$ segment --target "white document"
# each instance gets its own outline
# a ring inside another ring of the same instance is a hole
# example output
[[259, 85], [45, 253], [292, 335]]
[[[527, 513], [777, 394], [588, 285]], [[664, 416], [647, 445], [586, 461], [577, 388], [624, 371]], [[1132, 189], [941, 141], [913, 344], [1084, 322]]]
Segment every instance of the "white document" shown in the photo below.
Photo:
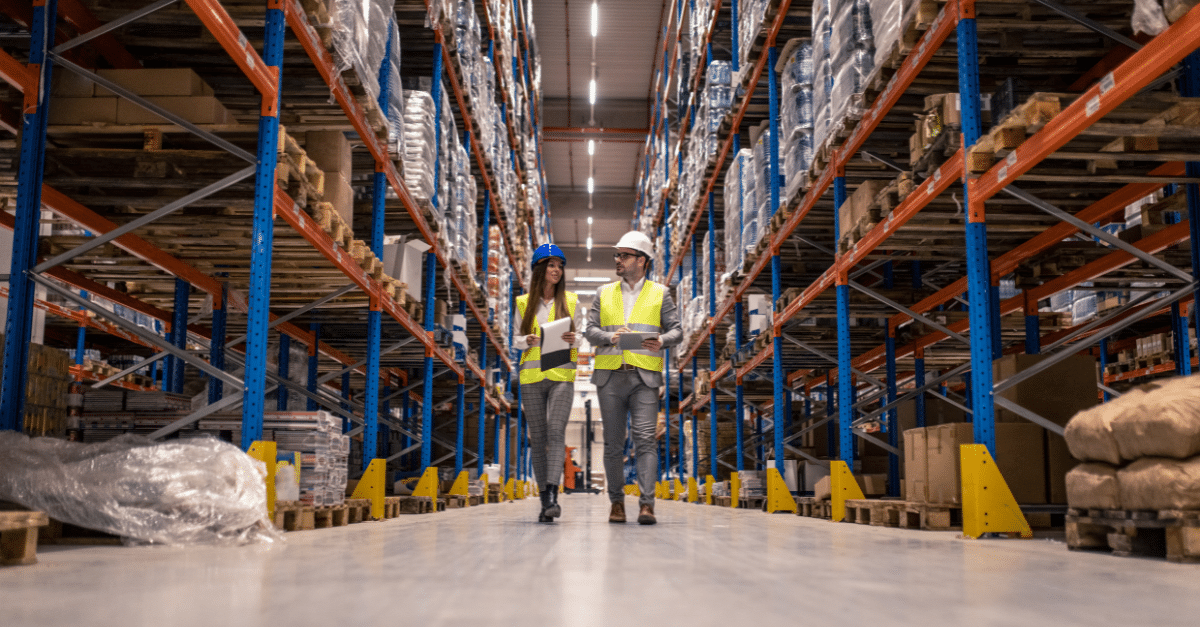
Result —
[[618, 347], [624, 350], [638, 350], [642, 349], [642, 341], [649, 339], [658, 339], [658, 333], [640, 332], [625, 332], [620, 335], [619, 340]]
[[570, 355], [571, 345], [562, 340], [562, 335], [569, 331], [572, 320], [570, 317], [564, 317], [541, 325], [542, 334], [541, 345], [541, 369], [545, 371], [562, 365], [570, 361]]

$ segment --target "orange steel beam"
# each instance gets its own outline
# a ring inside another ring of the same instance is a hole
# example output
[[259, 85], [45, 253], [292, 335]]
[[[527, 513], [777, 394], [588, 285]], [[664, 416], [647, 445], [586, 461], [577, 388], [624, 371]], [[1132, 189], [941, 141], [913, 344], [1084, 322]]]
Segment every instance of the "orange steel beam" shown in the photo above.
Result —
[[278, 86], [277, 70], [266, 65], [262, 59], [218, 0], [185, 0], [200, 20], [260, 93], [264, 101], [274, 100], [277, 96]]
[[5, 51], [0, 50], [0, 78], [23, 93], [31, 92], [37, 84], [38, 76], [25, 64], [17, 60]]
[[[1082, 91], [1124, 62], [1135, 51], [1122, 44], [1116, 44], [1101, 61], [1069, 87], [1067, 91], [1074, 92]], [[1143, 45], [1152, 40], [1153, 36], [1143, 33], [1138, 33], [1131, 38], [1138, 43]]]
[[1125, 101], [1200, 46], [1200, 9], [1193, 8], [1181, 19], [1134, 54], [1110, 73], [1113, 79], [1111, 88], [1106, 80], [1092, 86], [1035, 134], [1015, 149], [1006, 160], [999, 162], [969, 186], [969, 210], [997, 194], [1010, 182], [1018, 178]]

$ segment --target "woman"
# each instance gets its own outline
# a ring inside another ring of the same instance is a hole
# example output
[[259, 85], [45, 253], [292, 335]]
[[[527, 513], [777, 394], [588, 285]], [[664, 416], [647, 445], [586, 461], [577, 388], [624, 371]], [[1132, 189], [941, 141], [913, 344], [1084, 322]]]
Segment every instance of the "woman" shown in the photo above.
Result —
[[[565, 432], [573, 401], [577, 354], [577, 327], [582, 325], [577, 294], [565, 290], [564, 272], [566, 257], [554, 244], [543, 244], [533, 254], [531, 286], [528, 292], [516, 298], [516, 315], [520, 317], [513, 347], [523, 351], [520, 362], [521, 397], [530, 439], [533, 467], [540, 493], [542, 507], [538, 522], [550, 522], [562, 513], [557, 501], [558, 482], [564, 467]], [[560, 337], [571, 347], [569, 363], [544, 371], [541, 367], [541, 343], [542, 325], [565, 317], [572, 318], [570, 326]]]

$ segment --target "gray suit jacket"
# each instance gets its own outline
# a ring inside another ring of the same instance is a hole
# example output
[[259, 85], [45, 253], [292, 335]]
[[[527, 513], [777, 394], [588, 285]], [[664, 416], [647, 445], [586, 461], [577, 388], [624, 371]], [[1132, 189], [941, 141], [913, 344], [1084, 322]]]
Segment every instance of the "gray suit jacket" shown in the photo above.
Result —
[[[660, 325], [664, 330], [660, 337], [665, 349], [680, 344], [683, 338], [678, 311], [671, 297], [669, 288], [664, 293], [661, 311], [661, 320]], [[597, 294], [589, 311], [587, 328], [584, 335], [593, 346], [605, 346], [613, 344], [613, 333], [602, 330], [600, 322], [601, 306], [598, 289]], [[639, 369], [638, 373], [647, 387], [656, 388], [661, 387], [664, 382], [663, 372]], [[592, 375], [592, 382], [600, 388], [608, 381], [612, 371], [595, 369]]]

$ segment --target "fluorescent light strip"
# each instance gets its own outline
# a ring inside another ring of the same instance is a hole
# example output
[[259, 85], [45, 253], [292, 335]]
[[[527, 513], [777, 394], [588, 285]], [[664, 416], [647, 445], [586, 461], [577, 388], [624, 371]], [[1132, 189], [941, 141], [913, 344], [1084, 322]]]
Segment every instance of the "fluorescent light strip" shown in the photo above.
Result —
[[597, 37], [598, 31], [598, 6], [597, 2], [593, 2], [591, 6], [591, 35], [593, 38]]

